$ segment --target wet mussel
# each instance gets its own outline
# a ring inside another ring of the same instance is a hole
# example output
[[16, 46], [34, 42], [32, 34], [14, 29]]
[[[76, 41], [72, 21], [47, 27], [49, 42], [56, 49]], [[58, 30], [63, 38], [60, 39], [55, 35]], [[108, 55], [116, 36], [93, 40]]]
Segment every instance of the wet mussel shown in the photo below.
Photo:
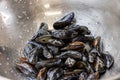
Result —
[[114, 59], [113, 59], [112, 55], [109, 54], [108, 51], [104, 51], [104, 46], [102, 40], [102, 39], [100, 36], [94, 37], [88, 28], [89, 27], [83, 26], [79, 26], [81, 25], [76, 24], [74, 16], [75, 16], [74, 12], [71, 12], [59, 20], [54, 23], [53, 24], [53, 28], [56, 30], [49, 30], [48, 27], [47, 23], [43, 22], [40, 25], [39, 29], [34, 35], [27, 43], [24, 49], [23, 54], [18, 60], [16, 64], [16, 69], [22, 73], [24, 75], [32, 79], [41, 80], [98, 80], [100, 77], [102, 75], [108, 70], [111, 68], [114, 63]]

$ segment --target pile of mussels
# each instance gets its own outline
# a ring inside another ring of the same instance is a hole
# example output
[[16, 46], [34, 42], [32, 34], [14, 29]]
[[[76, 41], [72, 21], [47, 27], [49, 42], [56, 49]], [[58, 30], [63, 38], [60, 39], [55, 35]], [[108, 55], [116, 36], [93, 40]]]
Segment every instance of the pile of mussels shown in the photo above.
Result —
[[91, 35], [91, 33], [89, 29], [85, 26], [81, 26], [76, 24], [75, 21], [74, 14], [75, 13], [71, 12], [53, 24], [54, 30], [48, 30], [48, 25], [45, 23], [41, 23], [41, 24], [38, 31], [36, 33], [32, 38], [32, 39], [28, 41], [24, 49], [23, 56], [19, 58], [19, 60], [16, 64], [16, 68], [21, 72], [28, 77], [31, 77], [32, 79], [43, 80], [92, 80], [99, 79], [101, 75], [101, 74], [105, 73], [107, 69], [111, 69], [109, 68], [113, 65], [114, 61], [113, 57], [106, 51], [104, 51], [104, 48], [103, 43], [100, 36], [95, 37]]

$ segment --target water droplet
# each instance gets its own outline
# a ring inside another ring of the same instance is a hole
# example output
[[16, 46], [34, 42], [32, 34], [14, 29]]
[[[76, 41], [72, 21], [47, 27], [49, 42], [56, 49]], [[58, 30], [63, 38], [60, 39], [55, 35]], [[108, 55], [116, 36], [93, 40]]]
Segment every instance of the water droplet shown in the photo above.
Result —
[[27, 19], [30, 19], [30, 17], [27, 17]]
[[14, 46], [17, 44], [13, 43]]
[[31, 32], [28, 30], [26, 30], [26, 32]]
[[25, 6], [22, 6], [22, 8], [25, 8]]
[[5, 74], [7, 74], [7, 71], [4, 71]]
[[9, 65], [8, 61], [6, 64], [7, 65]]
[[6, 59], [9, 60], [8, 56]]
[[17, 17], [21, 19], [23, 17], [19, 15]]
[[20, 38], [18, 39], [22, 39], [22, 36], [21, 35], [17, 36]]
[[96, 24], [100, 24], [100, 22], [96, 22]]
[[23, 14], [26, 15], [27, 15], [27, 12], [26, 11], [22, 11]]
[[6, 50], [5, 47], [2, 47], [2, 50], [5, 51]]
[[7, 5], [5, 8], [6, 9], [8, 9]]

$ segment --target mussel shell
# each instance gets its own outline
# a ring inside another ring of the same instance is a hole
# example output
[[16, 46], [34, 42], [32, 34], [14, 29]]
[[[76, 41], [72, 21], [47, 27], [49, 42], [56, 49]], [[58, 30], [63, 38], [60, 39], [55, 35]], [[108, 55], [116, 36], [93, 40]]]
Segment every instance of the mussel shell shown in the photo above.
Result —
[[74, 12], [72, 12], [68, 14], [59, 20], [54, 23], [53, 25], [54, 29], [62, 29], [67, 26], [70, 25], [74, 17]]
[[36, 42], [44, 44], [50, 44], [56, 46], [63, 46], [64, 45], [63, 41], [52, 37], [51, 35], [43, 35], [45, 36], [41, 36], [35, 39]]
[[77, 36], [78, 34], [79, 33], [73, 30], [57, 30], [53, 32], [52, 31], [52, 36], [59, 39], [71, 39]]
[[63, 70], [60, 68], [50, 68], [47, 73], [47, 79], [45, 80], [56, 80], [61, 77], [62, 73], [63, 75]]
[[88, 74], [85, 72], [81, 72], [79, 76], [79, 80], [87, 80]]
[[83, 42], [77, 41], [72, 43], [71, 43], [67, 46], [61, 49], [62, 50], [74, 50], [79, 49], [81, 51], [84, 49], [85, 45]]
[[80, 69], [76, 69], [72, 71], [64, 71], [64, 75], [78, 75], [84, 71], [85, 70]]
[[85, 62], [81, 61], [77, 61], [74, 66], [76, 68], [81, 69], [85, 69], [86, 71], [87, 68], [87, 64]]
[[65, 64], [67, 67], [71, 67], [74, 66], [75, 62], [76, 64], [76, 60], [74, 60], [74, 59], [69, 57], [69, 58], [66, 59]]
[[43, 49], [41, 45], [38, 46], [28, 43], [24, 49], [24, 50], [23, 54], [25, 58], [27, 58], [29, 63], [34, 64], [38, 61], [39, 57], [42, 57], [41, 52], [42, 54]]
[[89, 43], [86, 43], [84, 49], [88, 54], [91, 50], [92, 49]]
[[27, 58], [25, 57], [20, 57], [19, 60], [21, 62], [29, 62]]
[[39, 29], [48, 30], [48, 24], [44, 22], [42, 22], [39, 27]]
[[17, 62], [16, 64], [16, 68], [25, 75], [29, 77], [36, 77], [37, 72], [33, 66], [28, 63], [24, 62]]
[[93, 47], [94, 47], [100, 52], [98, 53], [102, 53], [104, 50], [104, 46], [102, 40], [100, 36], [98, 36], [94, 39], [93, 43]]
[[95, 73], [90, 74], [87, 79], [88, 80], [98, 80], [99, 78], [99, 72], [95, 72]]
[[88, 60], [91, 64], [92, 63], [96, 60], [98, 52], [96, 49], [92, 49], [90, 52], [89, 54], [88, 52]]
[[71, 51], [66, 51], [61, 53], [60, 55], [57, 55], [54, 57], [59, 58], [66, 58], [71, 57], [69, 58], [77, 59], [81, 60], [82, 58], [82, 54], [80, 52], [76, 51], [73, 51], [69, 50]]
[[48, 42], [50, 44], [58, 47], [62, 47], [64, 44], [64, 42], [62, 40], [58, 39], [49, 39]]
[[37, 76], [37, 80], [46, 80], [47, 74], [47, 68], [45, 67], [41, 69], [40, 70]]
[[31, 40], [33, 41], [34, 40], [38, 37], [45, 35], [50, 35], [51, 33], [48, 29], [48, 25], [46, 23], [42, 22], [40, 25], [39, 29], [33, 36]]
[[87, 28], [89, 27], [77, 25], [75, 25], [67, 27], [70, 29], [68, 30], [73, 30], [78, 32], [78, 33], [82, 35], [89, 34], [91, 33], [89, 29]]
[[44, 60], [40, 61], [35, 64], [35, 67], [38, 69], [42, 67], [51, 67], [55, 66], [60, 65], [61, 61], [61, 59], [50, 59], [48, 60]]
[[80, 35], [72, 39], [72, 42], [79, 41], [85, 42], [86, 44], [86, 42], [91, 43], [93, 42], [94, 38], [92, 35]]
[[103, 54], [103, 56], [105, 60], [106, 68], [109, 69], [111, 68], [114, 63], [114, 61], [113, 57], [109, 54]]
[[49, 45], [47, 45], [47, 47], [52, 54], [55, 55], [59, 54], [59, 48], [55, 46]]
[[54, 57], [53, 56], [46, 47], [43, 47], [43, 55], [46, 59], [50, 59]]
[[41, 36], [35, 39], [36, 42], [43, 43], [48, 43], [49, 39], [52, 39], [52, 36], [50, 35], [43, 35], [45, 36]]
[[104, 73], [106, 71], [105, 64], [104, 60], [102, 58], [98, 57], [97, 56], [96, 62], [94, 64], [94, 70], [100, 73]]

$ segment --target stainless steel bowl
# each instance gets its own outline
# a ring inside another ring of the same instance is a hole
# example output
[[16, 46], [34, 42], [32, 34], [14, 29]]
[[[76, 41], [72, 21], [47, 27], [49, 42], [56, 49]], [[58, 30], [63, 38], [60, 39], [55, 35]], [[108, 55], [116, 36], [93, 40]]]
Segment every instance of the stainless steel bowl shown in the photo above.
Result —
[[120, 74], [120, 41], [120, 4], [120, 0], [0, 0], [0, 75], [13, 80], [24, 80], [24, 77], [17, 72], [15, 68], [15, 62], [17, 61], [18, 57], [22, 55], [23, 48], [28, 40], [32, 37], [37, 30], [41, 22], [45, 22], [48, 23], [50, 29], [52, 29], [52, 26], [53, 22], [60, 18], [62, 16], [69, 12], [75, 12], [75, 16], [77, 20], [77, 24], [82, 25], [88, 26], [94, 36], [98, 36], [96, 35], [102, 36], [105, 46], [105, 50], [109, 51], [112, 56], [114, 57], [115, 61], [115, 63], [112, 69], [108, 70], [101, 78], [101, 80], [114, 80], [115, 78], [119, 78]]

